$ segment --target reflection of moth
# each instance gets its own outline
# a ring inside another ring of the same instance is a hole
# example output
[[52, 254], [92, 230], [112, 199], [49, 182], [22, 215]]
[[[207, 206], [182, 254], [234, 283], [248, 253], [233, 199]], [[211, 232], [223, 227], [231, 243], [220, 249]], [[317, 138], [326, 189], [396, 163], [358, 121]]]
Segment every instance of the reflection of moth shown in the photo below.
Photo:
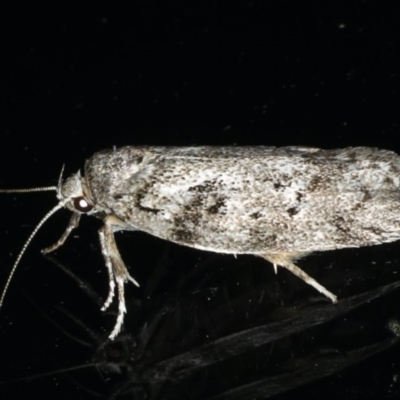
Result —
[[[77, 227], [81, 213], [95, 215], [105, 222], [99, 233], [102, 251], [109, 274], [110, 288], [103, 310], [110, 305], [117, 285], [119, 307], [118, 318], [109, 338], [114, 339], [122, 327], [125, 312], [124, 285], [128, 280], [138, 284], [129, 274], [119, 253], [113, 234], [119, 230], [141, 230], [167, 240], [195, 248], [222, 253], [259, 255], [274, 264], [275, 271], [278, 265], [286, 268], [335, 302], [336, 297], [294, 264], [294, 260], [311, 252], [372, 245], [400, 239], [400, 157], [394, 152], [372, 148], [349, 148], [337, 150], [324, 150], [313, 148], [291, 147], [123, 147], [97, 153], [86, 162], [84, 177], [78, 172], [65, 181], [60, 180], [58, 187], [43, 188], [42, 190], [56, 190], [59, 203], [42, 219], [26, 242], [14, 265], [2, 296], [0, 306], [14, 270], [31, 239], [44, 222], [60, 208], [66, 207], [73, 212], [69, 225], [59, 242], [43, 251], [48, 252], [61, 246], [73, 228]], [[3, 190], [3, 192], [19, 192], [12, 190]]]

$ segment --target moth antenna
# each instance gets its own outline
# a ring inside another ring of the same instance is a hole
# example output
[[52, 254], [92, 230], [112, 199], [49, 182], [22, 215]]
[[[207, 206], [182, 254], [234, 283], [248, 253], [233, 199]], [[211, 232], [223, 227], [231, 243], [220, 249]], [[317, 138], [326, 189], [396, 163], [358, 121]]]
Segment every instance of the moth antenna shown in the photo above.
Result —
[[[71, 199], [67, 198], [60, 202], [44, 216], [36, 226], [24, 244], [15, 261], [7, 280], [1, 295], [0, 300], [0, 309], [1, 309], [5, 296], [13, 276], [18, 265], [22, 257], [30, 243], [38, 231], [41, 227], [55, 212], [64, 207], [66, 203]], [[47, 188], [35, 188], [33, 189], [26, 189], [24, 190], [38, 191], [42, 191], [39, 189], [51, 190]], [[6, 192], [4, 189], [2, 192]], [[56, 188], [50, 189], [55, 190]]]
[[57, 191], [57, 187], [55, 186], [49, 186], [47, 187], [28, 188], [26, 189], [0, 189], [0, 193], [27, 193], [32, 192], [51, 191]]
[[61, 191], [62, 183], [62, 178], [64, 170], [65, 164], [63, 164], [61, 170], [57, 186], [53, 186], [41, 187], [34, 188], [14, 189], [0, 189], [0, 193], [27, 193], [32, 192], [51, 191], [55, 191], [58, 193], [62, 192]]
[[58, 184], [56, 188], [57, 193], [61, 193], [62, 183], [63, 183], [62, 179], [64, 170], [65, 164], [63, 164], [61, 170], [58, 182]]

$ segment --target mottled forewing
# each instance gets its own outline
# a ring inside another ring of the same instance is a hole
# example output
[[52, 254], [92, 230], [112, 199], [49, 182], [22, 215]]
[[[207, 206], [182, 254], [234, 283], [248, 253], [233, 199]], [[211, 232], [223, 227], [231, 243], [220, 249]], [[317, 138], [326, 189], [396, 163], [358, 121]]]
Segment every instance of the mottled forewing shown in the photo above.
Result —
[[[161, 147], [137, 148], [125, 147], [104, 155], [107, 159], [102, 168], [102, 190], [92, 190], [95, 200], [134, 229], [139, 229], [165, 239], [197, 248], [229, 253], [253, 253], [326, 250], [335, 248], [364, 246], [398, 239], [400, 235], [399, 214], [400, 199], [399, 190], [400, 160], [394, 152], [367, 148], [353, 148], [338, 150], [325, 150], [289, 147], [284, 148], [264, 147], [207, 147], [175, 148]], [[86, 167], [88, 171], [92, 170], [97, 161]], [[89, 180], [99, 177], [88, 173]]]

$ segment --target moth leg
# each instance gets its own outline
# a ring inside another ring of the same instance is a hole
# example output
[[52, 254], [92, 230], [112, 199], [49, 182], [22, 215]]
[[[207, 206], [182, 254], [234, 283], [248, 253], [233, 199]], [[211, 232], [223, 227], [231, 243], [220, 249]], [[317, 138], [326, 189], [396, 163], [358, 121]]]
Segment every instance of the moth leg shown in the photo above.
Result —
[[117, 286], [118, 294], [118, 314], [116, 323], [109, 337], [112, 341], [117, 336], [120, 331], [123, 324], [124, 315], [126, 312], [126, 308], [124, 294], [124, 285], [128, 280], [139, 286], [135, 279], [131, 277], [119, 253], [115, 240], [113, 230], [112, 218], [107, 217], [103, 226], [99, 231], [100, 242], [106, 266], [108, 271], [110, 288], [108, 296], [102, 308], [103, 312], [111, 304], [115, 290], [115, 285]]
[[104, 311], [108, 308], [112, 301], [114, 296], [115, 290], [115, 280], [111, 258], [107, 249], [104, 232], [101, 230], [98, 231], [99, 235], [102, 252], [107, 270], [108, 274], [109, 282], [109, 290], [107, 298], [102, 307], [101, 310]]
[[293, 261], [301, 257], [306, 255], [308, 253], [296, 252], [290, 253], [271, 253], [260, 255], [265, 259], [273, 264], [275, 272], [277, 274], [277, 266], [283, 267], [287, 269], [305, 282], [310, 285], [330, 299], [333, 303], [337, 303], [337, 296], [330, 292], [323, 286], [301, 269], [294, 264]]
[[45, 254], [49, 253], [57, 249], [63, 245], [73, 229], [75, 229], [79, 224], [81, 214], [75, 212], [72, 214], [66, 229], [58, 241], [52, 245], [47, 247], [41, 251], [43, 252], [41, 253]]

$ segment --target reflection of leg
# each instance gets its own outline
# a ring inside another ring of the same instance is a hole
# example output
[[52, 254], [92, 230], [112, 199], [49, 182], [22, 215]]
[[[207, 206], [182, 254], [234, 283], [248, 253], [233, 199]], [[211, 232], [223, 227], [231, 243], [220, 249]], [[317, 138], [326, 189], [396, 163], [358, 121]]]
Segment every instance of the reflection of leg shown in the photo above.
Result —
[[52, 245], [42, 250], [42, 253], [45, 254], [49, 253], [57, 249], [62, 246], [69, 235], [74, 228], [78, 227], [80, 219], [80, 214], [76, 212], [74, 212], [71, 216], [69, 223], [65, 231], [58, 241]]
[[273, 264], [275, 272], [277, 272], [277, 266], [283, 267], [287, 269], [308, 284], [312, 286], [321, 293], [330, 299], [333, 303], [337, 303], [337, 297], [333, 293], [329, 292], [326, 288], [321, 285], [314, 279], [293, 263], [293, 261], [301, 257], [306, 255], [308, 253], [296, 252], [289, 253], [269, 253], [260, 255], [265, 259]]
[[130, 275], [121, 257], [116, 244], [113, 232], [113, 225], [108, 218], [105, 218], [103, 227], [99, 231], [99, 236], [105, 263], [108, 271], [109, 279], [109, 293], [102, 309], [103, 311], [110, 305], [114, 295], [115, 288], [115, 284], [117, 285], [118, 295], [118, 314], [116, 323], [109, 337], [113, 339], [117, 336], [120, 331], [123, 324], [124, 314], [126, 310], [124, 295], [124, 284], [129, 280], [139, 287], [139, 284]]

